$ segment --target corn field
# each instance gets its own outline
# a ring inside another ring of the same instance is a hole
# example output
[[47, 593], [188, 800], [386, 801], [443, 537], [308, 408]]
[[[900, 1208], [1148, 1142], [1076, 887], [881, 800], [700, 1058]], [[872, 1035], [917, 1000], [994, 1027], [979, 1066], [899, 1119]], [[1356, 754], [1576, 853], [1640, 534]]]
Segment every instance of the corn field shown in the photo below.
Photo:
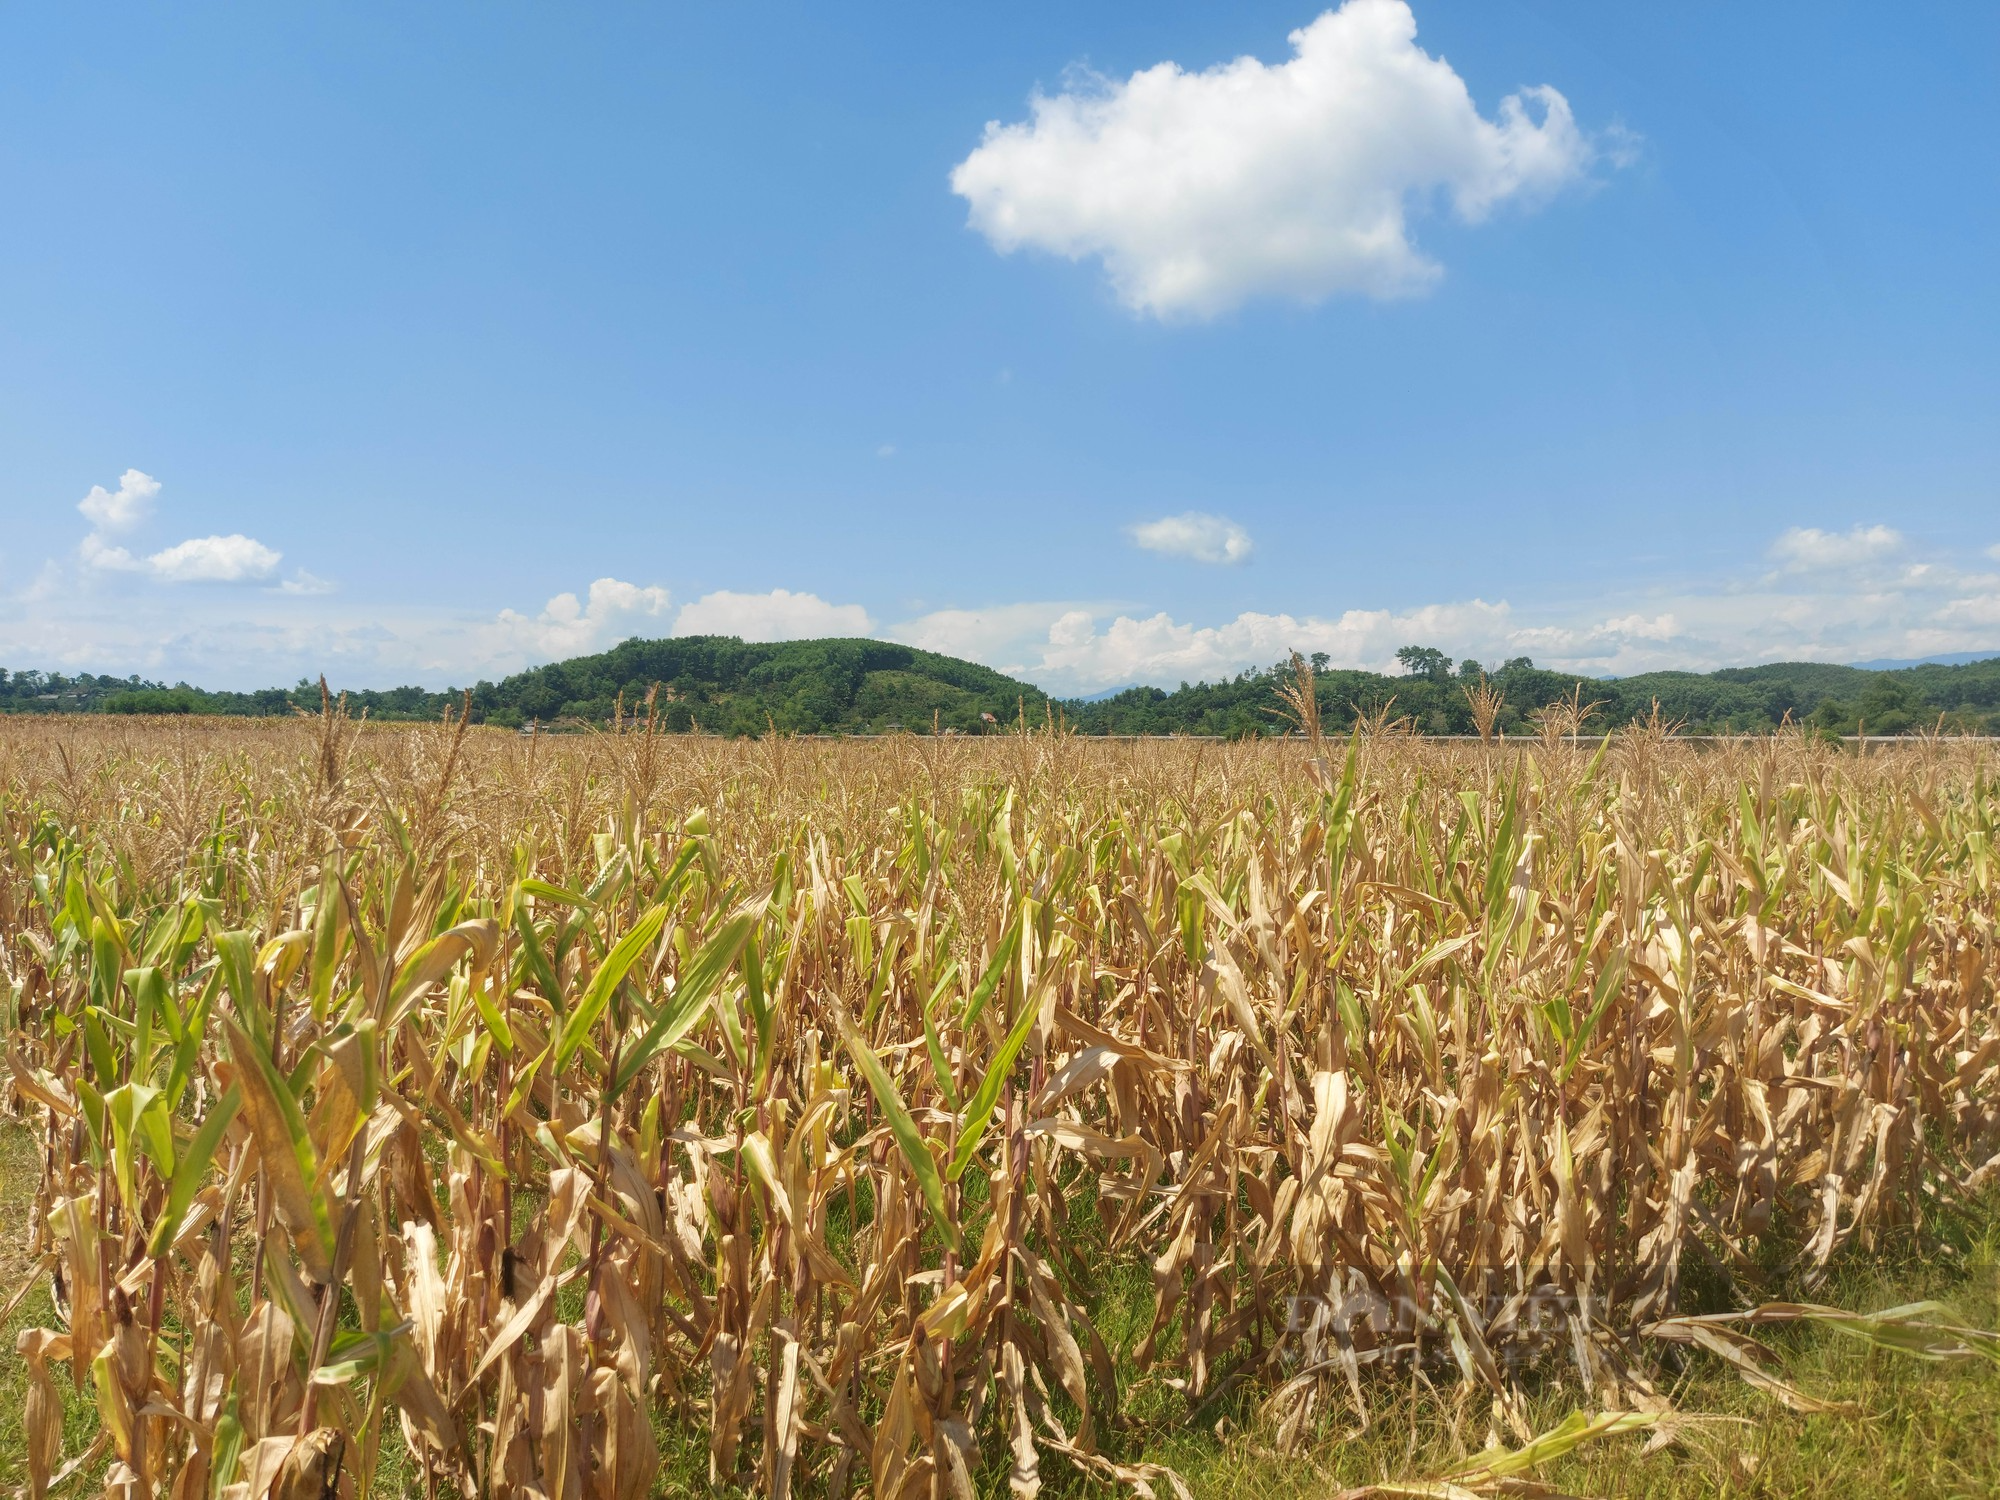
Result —
[[[1887, 1233], [1914, 1234], [1989, 1175], [2000, 1144], [2000, 1030], [1993, 980], [1999, 798], [1983, 748], [1938, 739], [1860, 758], [1792, 735], [1693, 749], [1653, 726], [1581, 746], [1564, 737], [1437, 745], [1381, 725], [1260, 743], [1093, 745], [1053, 729], [869, 743], [669, 737], [643, 717], [592, 736], [364, 727], [334, 705], [293, 725], [0, 723], [0, 992], [7, 1006], [6, 1107], [40, 1142], [30, 1249], [57, 1316], [21, 1337], [30, 1495], [81, 1479], [122, 1497], [236, 1500], [404, 1492], [551, 1500], [635, 1500], [660, 1488], [662, 1433], [705, 1445], [709, 1482], [775, 1496], [963, 1497], [1084, 1477], [1152, 1496], [1185, 1487], [1138, 1452], [1126, 1404], [1140, 1381], [1198, 1413], [1247, 1394], [1281, 1445], [1338, 1422], [1365, 1425], [1380, 1381], [1413, 1364], [1470, 1392], [1503, 1440], [1530, 1446], [1522, 1382], [1566, 1382], [1580, 1412], [1569, 1438], [1646, 1426], [1667, 1409], [1644, 1355], [1662, 1339], [1714, 1349], [1760, 1377], [1741, 1319], [1691, 1315], [1693, 1283], [1754, 1289], [1773, 1265], [1815, 1274]], [[1099, 1315], [1106, 1278], [1128, 1271], [1151, 1288], [1135, 1337], [1108, 1338]], [[63, 1386], [95, 1403], [95, 1442], [63, 1448]], [[1475, 1491], [1509, 1470], [1491, 1461], [1456, 1480]]]

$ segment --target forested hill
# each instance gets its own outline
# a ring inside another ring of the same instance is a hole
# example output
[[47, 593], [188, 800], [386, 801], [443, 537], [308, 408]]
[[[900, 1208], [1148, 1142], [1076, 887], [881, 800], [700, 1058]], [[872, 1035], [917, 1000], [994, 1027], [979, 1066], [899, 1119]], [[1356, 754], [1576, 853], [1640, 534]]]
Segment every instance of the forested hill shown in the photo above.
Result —
[[[982, 713], [1012, 723], [1024, 708], [1038, 720], [1045, 714], [1042, 691], [977, 664], [888, 642], [840, 638], [765, 644], [721, 636], [691, 636], [653, 640], [631, 639], [606, 652], [554, 663], [470, 688], [474, 720], [508, 726], [609, 721], [622, 698], [625, 713], [643, 713], [647, 693], [657, 684], [656, 712], [666, 729], [735, 735], [764, 734], [772, 725], [789, 732], [929, 730], [935, 725], [969, 732], [985, 726]], [[318, 710], [321, 695], [315, 683], [248, 693], [220, 692], [134, 679], [0, 671], [0, 710], [266, 715]], [[350, 711], [377, 720], [432, 719], [461, 701], [461, 692], [406, 688], [348, 693]]]
[[[1250, 735], [1279, 732], [1274, 690], [1283, 665], [1169, 691], [1140, 687], [1091, 702], [1050, 700], [1039, 690], [983, 666], [901, 645], [858, 638], [753, 645], [729, 636], [629, 641], [605, 653], [555, 663], [469, 689], [475, 719], [494, 724], [607, 722], [619, 700], [633, 713], [658, 683], [657, 709], [665, 728], [732, 735], [785, 732], [979, 731], [1010, 727], [1023, 711], [1034, 724], [1056, 711], [1083, 733]], [[1359, 714], [1404, 718], [1426, 733], [1473, 733], [1468, 691], [1484, 680], [1504, 696], [1499, 725], [1510, 734], [1528, 731], [1535, 710], [1576, 693], [1599, 706], [1590, 727], [1609, 727], [1658, 713], [1690, 731], [1762, 731], [1790, 719], [1832, 732], [1896, 734], [1928, 729], [1942, 720], [1949, 731], [2000, 734], [2000, 657], [1967, 664], [1876, 670], [1815, 663], [1785, 663], [1708, 673], [1664, 672], [1600, 681], [1537, 668], [1526, 657], [1489, 668], [1414, 646], [1399, 654], [1409, 669], [1400, 675], [1321, 669], [1317, 692], [1328, 728], [1345, 730]], [[0, 711], [272, 715], [319, 707], [316, 684], [238, 694], [114, 677], [0, 670]], [[461, 694], [410, 688], [350, 693], [350, 708], [380, 721], [435, 718]]]

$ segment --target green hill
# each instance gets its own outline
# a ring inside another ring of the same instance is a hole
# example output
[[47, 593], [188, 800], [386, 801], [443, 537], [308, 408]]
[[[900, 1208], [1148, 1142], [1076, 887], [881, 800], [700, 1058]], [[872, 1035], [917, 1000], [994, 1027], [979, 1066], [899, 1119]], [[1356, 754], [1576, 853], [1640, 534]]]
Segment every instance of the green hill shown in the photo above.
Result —
[[830, 639], [754, 645], [731, 637], [693, 636], [659, 640], [630, 640], [606, 653], [543, 666], [472, 690], [474, 707], [491, 721], [517, 724], [529, 720], [608, 719], [621, 692], [628, 712], [636, 708], [654, 682], [661, 685], [660, 713], [667, 728], [736, 735], [764, 733], [770, 725], [791, 732], [879, 732], [899, 727], [977, 729], [982, 711], [1012, 722], [1023, 704], [1039, 717], [1044, 696], [1040, 690], [973, 663], [892, 643], [863, 639]]
[[[1024, 709], [1033, 723], [1053, 709], [1083, 733], [1256, 735], [1278, 732], [1273, 690], [1285, 664], [1168, 691], [1140, 686], [1091, 702], [1048, 699], [1039, 689], [965, 660], [871, 639], [833, 639], [761, 644], [716, 635], [626, 642], [609, 651], [543, 666], [469, 689], [475, 719], [499, 725], [609, 720], [620, 700], [633, 713], [657, 683], [657, 709], [666, 728], [734, 735], [785, 732], [979, 731], [989, 712], [1004, 728]], [[1491, 669], [1491, 681], [1506, 696], [1500, 724], [1510, 734], [1530, 731], [1534, 711], [1576, 691], [1599, 707], [1591, 727], [1612, 726], [1658, 714], [1690, 731], [1759, 731], [1791, 719], [1829, 732], [1899, 734], [1943, 724], [1956, 731], [2000, 734], [2000, 657], [1977, 662], [1880, 670], [1816, 663], [1781, 663], [1709, 673], [1659, 672], [1602, 681], [1539, 669], [1524, 657]], [[236, 694], [127, 678], [0, 671], [0, 711], [274, 715], [319, 706], [316, 684]], [[1321, 670], [1317, 690], [1327, 727], [1344, 731], [1359, 715], [1385, 711], [1428, 733], [1471, 733], [1475, 728], [1464, 690], [1485, 675], [1478, 662], [1453, 663], [1439, 651], [1411, 651], [1417, 671], [1396, 676], [1349, 670]], [[349, 693], [350, 706], [379, 721], [435, 718], [461, 694], [406, 687]]]
[[[507, 726], [575, 720], [607, 722], [621, 699], [627, 713], [642, 711], [648, 691], [658, 684], [657, 712], [669, 730], [741, 735], [765, 733], [771, 725], [788, 732], [882, 732], [897, 728], [977, 730], [984, 712], [1011, 723], [1023, 708], [1040, 720], [1045, 694], [983, 666], [897, 644], [867, 639], [832, 639], [762, 644], [717, 635], [629, 641], [606, 652], [554, 663], [469, 689], [475, 720]], [[268, 715], [318, 709], [319, 687], [304, 680], [294, 688], [236, 694], [130, 679], [0, 671], [0, 711]], [[460, 692], [405, 688], [349, 692], [350, 709], [379, 721], [432, 719], [460, 701]]]

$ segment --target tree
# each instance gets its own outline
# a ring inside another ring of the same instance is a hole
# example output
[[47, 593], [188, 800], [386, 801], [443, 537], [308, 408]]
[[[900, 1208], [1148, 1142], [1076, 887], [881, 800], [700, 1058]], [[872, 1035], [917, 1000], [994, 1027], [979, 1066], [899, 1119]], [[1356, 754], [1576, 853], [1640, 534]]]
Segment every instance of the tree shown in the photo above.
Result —
[[1403, 666], [1406, 675], [1424, 677], [1434, 681], [1444, 681], [1449, 678], [1453, 660], [1443, 651], [1430, 647], [1407, 646], [1398, 650], [1396, 657]]

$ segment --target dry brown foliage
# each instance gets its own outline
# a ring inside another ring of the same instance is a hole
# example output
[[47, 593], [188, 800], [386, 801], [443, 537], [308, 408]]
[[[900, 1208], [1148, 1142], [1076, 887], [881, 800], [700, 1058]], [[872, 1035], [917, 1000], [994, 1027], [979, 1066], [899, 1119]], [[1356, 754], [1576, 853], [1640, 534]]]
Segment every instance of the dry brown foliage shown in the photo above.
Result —
[[[1249, 1381], [1286, 1443], [1329, 1401], [1367, 1411], [1373, 1366], [1436, 1355], [1522, 1440], [1515, 1372], [1561, 1361], [1598, 1415], [1575, 1433], [1624, 1432], [1661, 1411], [1632, 1338], [1755, 1346], [1725, 1324], [1677, 1317], [1691, 1256], [1753, 1288], [1771, 1251], [1813, 1266], [1927, 1216], [1997, 1150], [1994, 793], [1980, 749], [1939, 740], [1862, 759], [1791, 735], [1700, 749], [1642, 731], [1579, 747], [1580, 701], [1527, 745], [1447, 745], [1387, 732], [1324, 743], [1302, 674], [1302, 744], [1085, 743], [1055, 725], [984, 739], [729, 742], [657, 735], [650, 713], [594, 737], [364, 727], [327, 714], [299, 724], [0, 721], [0, 982], [7, 994], [9, 1104], [41, 1130], [45, 1164], [31, 1249], [55, 1290], [61, 1326], [25, 1334], [32, 1492], [99, 1458], [114, 1492], [188, 1499], [367, 1493], [391, 1440], [437, 1488], [541, 1500], [633, 1500], [655, 1484], [657, 1421], [706, 1432], [712, 1478], [785, 1494], [967, 1495], [990, 1462], [1026, 1497], [1053, 1460], [1147, 1491], [1179, 1481], [1130, 1457], [1119, 1404], [1134, 1365], [1202, 1402]], [[1107, 1266], [1146, 1266], [1155, 1312], [1135, 1347], [1112, 1349], [1091, 1314]], [[103, 1422], [95, 1450], [62, 1453], [57, 1379], [92, 1390]], [[1454, 1483], [1495, 1484], [1522, 1461], [1488, 1453]]]

